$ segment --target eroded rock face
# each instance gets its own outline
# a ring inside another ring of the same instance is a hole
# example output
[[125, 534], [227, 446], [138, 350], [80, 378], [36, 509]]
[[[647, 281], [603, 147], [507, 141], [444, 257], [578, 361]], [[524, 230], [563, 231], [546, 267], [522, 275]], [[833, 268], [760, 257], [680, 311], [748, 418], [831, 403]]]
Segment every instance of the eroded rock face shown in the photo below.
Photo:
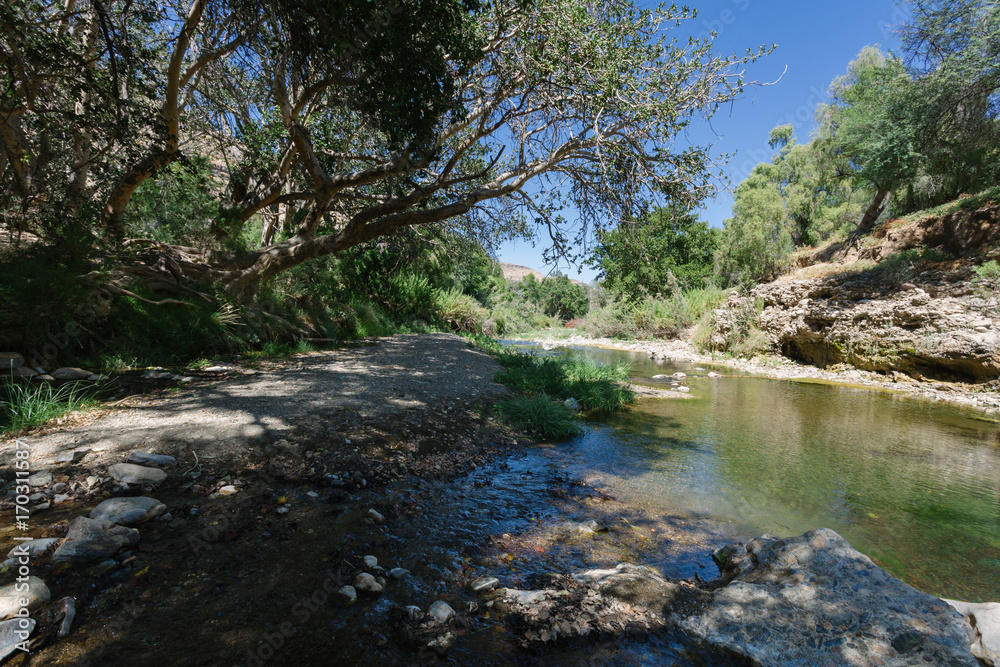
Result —
[[729, 583], [715, 592], [703, 611], [674, 619], [680, 627], [712, 647], [727, 650], [763, 665], [811, 666], [816, 665], [898, 665], [925, 664], [975, 667], [979, 664], [969, 649], [975, 634], [962, 615], [940, 599], [917, 590], [889, 575], [832, 530], [820, 529], [792, 539], [755, 539], [743, 547], [726, 547], [714, 555]]
[[711, 341], [719, 348], [740, 324], [740, 314], [755, 310], [755, 302], [764, 306], [758, 320], [772, 347], [790, 358], [822, 367], [845, 363], [870, 371], [899, 372], [918, 378], [981, 382], [995, 379], [1000, 373], [1000, 319], [989, 294], [969, 283], [975, 275], [967, 268], [953, 272], [925, 271], [911, 281], [898, 285], [869, 274], [832, 276], [816, 279], [783, 281], [757, 286], [748, 297], [731, 296], [725, 308], [715, 312], [716, 327]]

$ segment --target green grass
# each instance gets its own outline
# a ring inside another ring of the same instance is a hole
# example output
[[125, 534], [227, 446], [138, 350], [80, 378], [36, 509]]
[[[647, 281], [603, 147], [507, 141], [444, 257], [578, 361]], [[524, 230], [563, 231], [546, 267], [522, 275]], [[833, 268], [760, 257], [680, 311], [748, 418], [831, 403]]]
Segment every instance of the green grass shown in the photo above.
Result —
[[68, 413], [89, 406], [95, 402], [96, 390], [91, 386], [85, 386], [80, 383], [65, 384], [55, 389], [49, 383], [35, 384], [24, 384], [17, 382], [12, 378], [7, 378], [0, 386], [0, 432], [17, 432], [33, 426], [37, 426]]
[[543, 395], [527, 395], [505, 400], [497, 404], [496, 411], [499, 417], [513, 428], [533, 436], [551, 440], [566, 439], [581, 432], [580, 424], [571, 410], [561, 403]]
[[[561, 402], [574, 397], [588, 412], [614, 412], [635, 401], [635, 393], [624, 384], [628, 379], [629, 364], [601, 365], [588, 360], [574, 359], [564, 356], [539, 357], [514, 350], [485, 336], [469, 336], [473, 343], [497, 359], [504, 369], [496, 374], [496, 381], [515, 390], [520, 396], [497, 405], [498, 414], [513, 427], [539, 437], [549, 438], [567, 437], [579, 431], [579, 426], [575, 415]], [[576, 425], [575, 429], [566, 428], [567, 419]]]

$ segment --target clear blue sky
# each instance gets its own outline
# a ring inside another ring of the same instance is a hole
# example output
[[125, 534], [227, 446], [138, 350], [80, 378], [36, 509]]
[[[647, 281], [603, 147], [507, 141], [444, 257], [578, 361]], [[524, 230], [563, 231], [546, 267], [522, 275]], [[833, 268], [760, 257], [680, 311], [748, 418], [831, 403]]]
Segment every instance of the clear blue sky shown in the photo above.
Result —
[[[778, 48], [770, 55], [748, 68], [746, 79], [769, 82], [781, 79], [775, 85], [748, 91], [744, 98], [719, 111], [711, 123], [693, 128], [678, 141], [713, 145], [715, 153], [737, 153], [723, 171], [734, 188], [757, 163], [769, 159], [768, 134], [777, 125], [793, 122], [799, 142], [808, 141], [813, 130], [813, 113], [817, 104], [826, 101], [826, 92], [831, 81], [845, 72], [848, 64], [865, 45], [879, 44], [886, 49], [898, 49], [897, 27], [906, 21], [905, 7], [895, 0], [839, 0], [824, 2], [813, 0], [695, 0], [689, 4], [698, 9], [698, 18], [679, 29], [690, 35], [713, 30], [718, 33], [714, 48], [723, 54], [742, 53], [748, 48], [777, 44]], [[519, 241], [502, 245], [498, 251], [499, 260], [531, 267], [547, 273], [554, 267], [543, 266], [541, 241], [534, 249], [528, 242]], [[730, 216], [733, 199], [728, 189], [721, 188], [718, 196], [707, 204], [700, 216], [714, 226], [722, 226], [724, 219]], [[590, 282], [595, 276], [595, 271], [587, 266], [578, 274], [577, 267], [558, 267], [573, 278]], [[573, 212], [566, 211], [566, 217], [573, 218]]]

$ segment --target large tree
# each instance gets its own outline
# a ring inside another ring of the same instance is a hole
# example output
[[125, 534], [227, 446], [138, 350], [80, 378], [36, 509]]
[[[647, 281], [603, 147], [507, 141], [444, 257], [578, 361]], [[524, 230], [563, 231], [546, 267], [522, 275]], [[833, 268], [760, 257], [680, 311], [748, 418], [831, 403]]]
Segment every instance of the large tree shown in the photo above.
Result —
[[829, 139], [832, 151], [846, 161], [849, 174], [860, 184], [870, 186], [875, 194], [857, 225], [856, 237], [868, 232], [881, 214], [892, 192], [917, 174], [921, 163], [920, 143], [923, 103], [919, 90], [900, 59], [871, 47], [865, 47], [848, 67], [847, 73], [833, 82], [830, 88], [831, 103], [819, 111], [822, 121], [821, 135]]
[[600, 232], [589, 262], [598, 268], [602, 287], [633, 301], [646, 296], [666, 296], [672, 293], [672, 275], [681, 288], [687, 289], [704, 287], [713, 274], [713, 257], [718, 241], [718, 230], [713, 230], [692, 211], [673, 207], [661, 207], [648, 212], [638, 219], [624, 221], [614, 228]]
[[[455, 0], [400, 0], [387, 4], [322, 0], [258, 0], [251, 3], [197, 0], [186, 6], [147, 2], [82, 2], [3, 6], [38, 46], [34, 51], [11, 47], [3, 51], [5, 93], [1, 131], [6, 159], [1, 174], [10, 191], [20, 192], [21, 222], [70, 216], [118, 249], [142, 249], [114, 277], [138, 277], [159, 288], [184, 290], [194, 283], [222, 285], [230, 294], [246, 298], [260, 281], [295, 265], [418, 225], [457, 221], [471, 234], [490, 239], [524, 231], [527, 220], [547, 231], [558, 251], [569, 241], [558, 197], [578, 208], [583, 227], [638, 214], [656, 197], [688, 206], [710, 191], [708, 148], [675, 145], [675, 136], [692, 121], [739, 95], [744, 85], [742, 67], [764, 51], [720, 58], [708, 42], [671, 39], [669, 31], [694, 14], [676, 6], [641, 11], [628, 2], [498, 0], [487, 5]], [[124, 221], [135, 190], [167, 166], [191, 154], [204, 154], [225, 180], [213, 246], [192, 247], [125, 237]], [[50, 160], [52, 178], [44, 185], [25, 177], [24, 168], [48, 141], [42, 130], [56, 126], [72, 160]], [[51, 194], [60, 177], [99, 203], [98, 223], [55, 202]], [[263, 218], [259, 247], [235, 252], [228, 241]], [[105, 127], [97, 118], [100, 109], [114, 109], [131, 134]], [[47, 47], [64, 49], [66, 57], [47, 59]], [[34, 103], [13, 91], [35, 91]]]

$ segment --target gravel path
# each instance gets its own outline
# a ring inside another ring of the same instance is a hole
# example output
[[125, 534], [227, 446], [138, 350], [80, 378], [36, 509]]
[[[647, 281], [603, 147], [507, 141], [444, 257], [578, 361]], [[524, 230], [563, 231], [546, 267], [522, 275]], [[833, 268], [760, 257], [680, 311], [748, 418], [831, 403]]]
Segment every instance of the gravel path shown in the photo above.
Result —
[[[420, 415], [429, 410], [450, 406], [471, 407], [494, 400], [506, 394], [506, 389], [492, 381], [500, 366], [490, 357], [452, 334], [400, 335], [349, 348], [297, 356], [286, 361], [270, 362], [260, 370], [232, 366], [228, 371], [201, 374], [206, 378], [172, 395], [150, 399], [117, 410], [93, 423], [24, 438], [31, 447], [34, 470], [55, 464], [60, 453], [78, 448], [89, 448], [88, 464], [118, 460], [126, 453], [135, 449], [178, 456], [194, 451], [202, 458], [241, 457], [263, 444], [290, 434], [301, 423], [314, 423], [318, 417], [355, 417], [367, 422], [394, 421], [407, 414]], [[4, 465], [13, 463], [13, 447], [10, 442], [0, 446]]]

